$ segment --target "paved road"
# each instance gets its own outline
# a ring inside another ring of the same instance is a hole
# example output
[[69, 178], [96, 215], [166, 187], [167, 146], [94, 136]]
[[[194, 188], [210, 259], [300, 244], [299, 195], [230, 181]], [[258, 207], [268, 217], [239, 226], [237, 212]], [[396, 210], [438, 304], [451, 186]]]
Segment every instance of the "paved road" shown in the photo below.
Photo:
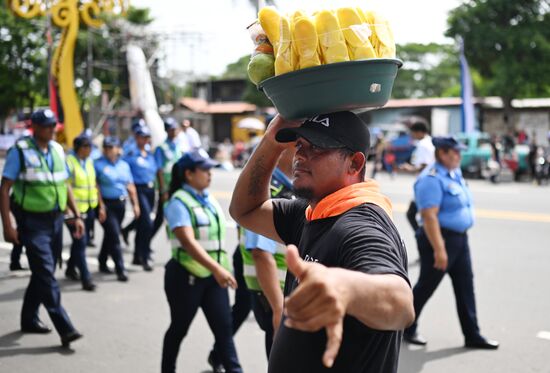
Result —
[[[475, 275], [479, 320], [484, 334], [502, 342], [499, 351], [469, 351], [461, 347], [463, 343], [449, 280], [445, 280], [427, 306], [420, 321], [420, 331], [430, 340], [427, 348], [414, 348], [403, 345], [399, 373], [508, 372], [550, 372], [550, 339], [549, 295], [550, 231], [550, 209], [549, 188], [523, 184], [503, 184], [495, 186], [482, 181], [470, 181], [476, 203], [478, 220], [470, 235]], [[88, 259], [99, 288], [94, 295], [80, 290], [80, 285], [64, 280], [62, 271], [58, 272], [65, 306], [76, 325], [86, 336], [83, 340], [74, 344], [72, 350], [61, 349], [56, 334], [44, 336], [21, 335], [18, 331], [21, 300], [28, 281], [28, 272], [15, 275], [8, 271], [9, 245], [0, 240], [0, 372], [33, 372], [38, 370], [46, 372], [125, 372], [146, 373], [159, 371], [162, 338], [169, 321], [168, 309], [163, 292], [163, 266], [169, 255], [169, 246], [164, 234], [158, 234], [153, 244], [157, 264], [154, 273], [145, 273], [138, 267], [130, 267], [130, 283], [118, 283], [113, 277], [97, 275], [96, 249], [88, 250]], [[411, 197], [413, 177], [399, 176], [392, 180], [386, 175], [379, 175], [382, 188], [394, 201], [396, 223], [408, 247], [411, 279], [414, 284], [418, 274], [416, 247], [411, 229], [407, 225], [404, 212]], [[213, 339], [203, 316], [199, 313], [181, 348], [178, 369], [183, 372], [208, 372], [206, 357]], [[251, 315], [236, 337], [239, 356], [246, 372], [264, 372], [266, 368], [262, 334]], [[226, 209], [237, 172], [219, 172], [215, 173], [213, 191]], [[229, 229], [229, 248], [236, 246], [236, 230]], [[42, 319], [52, 325], [46, 314], [42, 309]], [[101, 227], [96, 230], [101, 237]]]

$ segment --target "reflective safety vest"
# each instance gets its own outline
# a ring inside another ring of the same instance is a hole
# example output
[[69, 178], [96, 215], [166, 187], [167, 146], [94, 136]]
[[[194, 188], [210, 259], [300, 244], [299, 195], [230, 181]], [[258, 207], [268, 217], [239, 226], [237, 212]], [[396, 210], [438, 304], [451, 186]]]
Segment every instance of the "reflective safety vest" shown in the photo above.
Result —
[[[180, 200], [186, 207], [189, 211], [195, 238], [203, 249], [216, 261], [229, 271], [232, 270], [227, 254], [224, 248], [225, 244], [225, 238], [226, 222], [223, 211], [217, 201], [211, 197], [210, 200], [215, 209], [216, 213], [204, 206], [190, 193], [180, 188], [172, 197]], [[211, 273], [208, 269], [191, 257], [171, 230], [167, 227], [172, 250], [172, 257], [175, 259], [194, 276], [202, 278], [209, 277]]]
[[78, 158], [75, 155], [71, 154], [67, 156], [67, 163], [72, 175], [70, 179], [74, 197], [78, 208], [81, 213], [85, 213], [91, 208], [96, 208], [98, 205], [98, 194], [96, 184], [96, 176], [93, 162], [89, 156], [85, 161], [85, 168], [83, 168]]
[[[254, 291], [262, 291], [257, 278], [257, 273], [253, 257], [251, 251], [246, 249], [245, 242], [245, 229], [240, 227], [239, 228], [239, 247], [243, 260], [243, 268], [244, 278], [248, 289]], [[285, 281], [287, 269], [286, 262], [286, 246], [277, 243], [276, 251], [273, 255], [276, 263], [278, 276], [282, 290], [284, 290]], [[270, 184], [270, 194], [272, 198], [280, 198], [293, 199], [293, 191], [274, 176], [272, 176]]]
[[[245, 228], [239, 227], [239, 247], [243, 260], [243, 272], [245, 281], [248, 289], [254, 291], [262, 291], [262, 290], [257, 278], [257, 273], [253, 257], [251, 251], [246, 249], [245, 242]], [[273, 254], [276, 263], [278, 278], [280, 283], [281, 289], [284, 289], [287, 267], [285, 257], [286, 259], [286, 248], [284, 245], [277, 243], [276, 251], [274, 255]]]
[[13, 189], [14, 202], [24, 211], [33, 212], [48, 212], [56, 210], [64, 211], [67, 204], [67, 186], [66, 182], [68, 175], [66, 168], [64, 151], [60, 144], [51, 140], [48, 146], [52, 159], [53, 167], [50, 169], [45, 157], [30, 137], [26, 137], [17, 141], [15, 146], [19, 154], [21, 166], [20, 172]]
[[165, 141], [159, 146], [162, 151], [164, 155], [164, 164], [162, 167], [165, 189], [163, 192], [169, 190], [172, 174], [172, 169], [174, 164], [180, 159], [183, 154], [180, 146], [176, 145], [175, 151], [171, 149], [169, 144]]

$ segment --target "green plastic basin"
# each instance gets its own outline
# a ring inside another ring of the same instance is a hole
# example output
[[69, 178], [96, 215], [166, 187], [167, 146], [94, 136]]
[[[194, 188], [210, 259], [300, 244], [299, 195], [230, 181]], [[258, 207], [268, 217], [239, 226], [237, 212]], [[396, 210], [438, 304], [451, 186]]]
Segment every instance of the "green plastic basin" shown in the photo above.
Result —
[[397, 71], [403, 64], [399, 59], [371, 59], [365, 60], [336, 63], [304, 69], [284, 74], [264, 80], [258, 86], [273, 103], [278, 112], [286, 119], [299, 119], [337, 111], [350, 110], [355, 110], [372, 107], [381, 107], [386, 104], [390, 97]]

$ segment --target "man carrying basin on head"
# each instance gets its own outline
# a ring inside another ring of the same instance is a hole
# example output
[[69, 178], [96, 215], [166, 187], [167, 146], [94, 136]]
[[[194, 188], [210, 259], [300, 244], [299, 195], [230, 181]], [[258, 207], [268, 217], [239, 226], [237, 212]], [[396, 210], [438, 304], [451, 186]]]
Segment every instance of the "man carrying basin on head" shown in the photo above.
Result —
[[[278, 116], [272, 121], [259, 145], [239, 177], [229, 211], [239, 224], [266, 237], [288, 244], [287, 258], [288, 270], [285, 288], [284, 314], [270, 354], [269, 372], [320, 372], [329, 367], [338, 372], [396, 372], [402, 332], [414, 319], [412, 293], [407, 275], [407, 261], [405, 247], [392, 220], [391, 202], [379, 192], [378, 184], [372, 180], [364, 181], [366, 153], [369, 147], [369, 132], [366, 125], [352, 112], [337, 112], [308, 119], [302, 123], [287, 121]], [[295, 147], [293, 173], [295, 194], [303, 198], [296, 200], [278, 200], [269, 198], [269, 185], [271, 174], [281, 153], [288, 147]]]

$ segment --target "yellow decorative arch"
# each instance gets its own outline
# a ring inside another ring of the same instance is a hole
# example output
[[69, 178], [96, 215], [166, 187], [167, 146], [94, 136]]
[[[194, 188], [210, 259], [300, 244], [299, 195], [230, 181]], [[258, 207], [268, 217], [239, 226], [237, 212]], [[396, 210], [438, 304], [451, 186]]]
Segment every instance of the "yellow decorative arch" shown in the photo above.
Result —
[[88, 26], [97, 28], [102, 26], [103, 22], [98, 18], [101, 13], [111, 13], [116, 10], [123, 15], [128, 7], [128, 0], [90, 0], [86, 1], [72, 0], [7, 0], [8, 8], [17, 16], [25, 19], [29, 19], [50, 14], [53, 24], [62, 30], [62, 36], [53, 56], [50, 68], [51, 73], [57, 85], [64, 116], [64, 139], [67, 144], [72, 144], [72, 140], [85, 129], [74, 85], [74, 52], [81, 21]]

